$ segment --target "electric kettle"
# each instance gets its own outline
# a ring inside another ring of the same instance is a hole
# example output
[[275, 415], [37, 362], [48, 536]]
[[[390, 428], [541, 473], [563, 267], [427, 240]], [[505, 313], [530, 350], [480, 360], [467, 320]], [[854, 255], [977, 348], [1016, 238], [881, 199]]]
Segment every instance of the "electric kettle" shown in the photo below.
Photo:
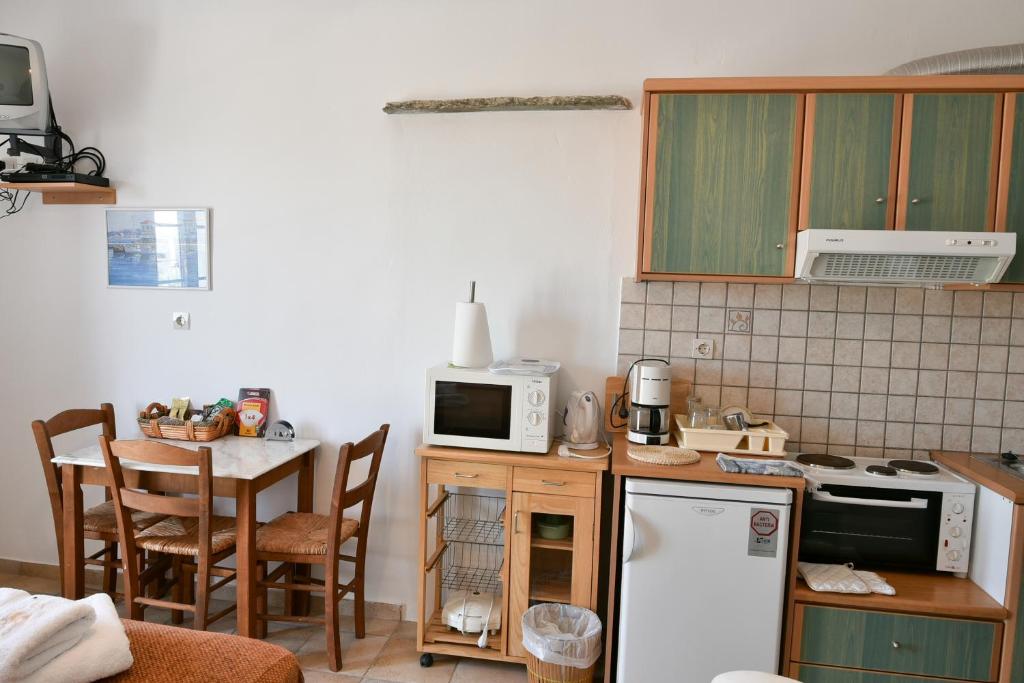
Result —
[[602, 417], [598, 400], [594, 392], [578, 390], [572, 393], [566, 406], [563, 422], [565, 427], [563, 438], [564, 443], [573, 449], [586, 450], [597, 448], [600, 436], [601, 421]]

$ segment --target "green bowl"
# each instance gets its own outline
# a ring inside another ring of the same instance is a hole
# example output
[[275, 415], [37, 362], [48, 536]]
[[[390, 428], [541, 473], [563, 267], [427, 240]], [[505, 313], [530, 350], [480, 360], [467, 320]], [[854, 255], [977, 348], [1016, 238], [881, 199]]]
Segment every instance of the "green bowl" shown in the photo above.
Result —
[[546, 514], [547, 515], [539, 515], [537, 523], [538, 533], [541, 538], [549, 540], [560, 540], [568, 538], [571, 532], [571, 517], [567, 516]]

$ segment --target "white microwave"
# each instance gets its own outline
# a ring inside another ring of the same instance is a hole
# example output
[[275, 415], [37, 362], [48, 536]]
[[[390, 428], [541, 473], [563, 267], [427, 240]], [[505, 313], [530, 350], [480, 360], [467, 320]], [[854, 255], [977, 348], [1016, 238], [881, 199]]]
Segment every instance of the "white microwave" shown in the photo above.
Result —
[[468, 369], [439, 366], [428, 370], [424, 430], [424, 441], [428, 444], [531, 453], [547, 453], [551, 447], [556, 426], [554, 408], [557, 374], [544, 376], [504, 375], [491, 374], [487, 369]]

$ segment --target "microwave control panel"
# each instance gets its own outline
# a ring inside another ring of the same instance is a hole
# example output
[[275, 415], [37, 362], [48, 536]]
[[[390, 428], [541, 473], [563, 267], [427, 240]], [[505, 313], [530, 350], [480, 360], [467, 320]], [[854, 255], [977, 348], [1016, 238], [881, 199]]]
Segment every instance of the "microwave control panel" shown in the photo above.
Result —
[[543, 377], [530, 377], [524, 383], [522, 413], [522, 451], [533, 453], [545, 453], [550, 449], [553, 439], [554, 422], [553, 417], [554, 392], [556, 388], [553, 375]]
[[968, 570], [975, 497], [973, 493], [944, 493], [942, 500], [942, 507], [938, 539], [937, 561], [936, 570], [965, 574]]

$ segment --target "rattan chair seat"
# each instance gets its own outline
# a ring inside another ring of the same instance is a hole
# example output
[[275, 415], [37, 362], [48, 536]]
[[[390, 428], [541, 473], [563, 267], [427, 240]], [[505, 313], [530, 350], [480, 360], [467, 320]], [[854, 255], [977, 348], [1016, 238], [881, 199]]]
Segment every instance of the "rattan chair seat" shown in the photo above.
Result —
[[[85, 531], [101, 533], [117, 534], [117, 526], [114, 501], [108, 501], [92, 507], [83, 512], [83, 527]], [[166, 518], [164, 515], [139, 511], [135, 511], [132, 515], [133, 525], [136, 531], [141, 531], [157, 523]]]
[[[146, 550], [177, 555], [196, 556], [199, 552], [199, 531], [197, 518], [186, 518], [171, 516], [138, 533], [135, 538], [137, 546]], [[231, 547], [236, 543], [237, 533], [235, 526], [236, 521], [233, 517], [212, 516], [210, 522], [212, 534], [211, 545], [211, 553], [215, 554]]]
[[[299, 513], [289, 512], [260, 527], [257, 531], [256, 547], [258, 552], [280, 553], [298, 555], [327, 555], [328, 533], [330, 525], [330, 516], [312, 513]], [[355, 535], [359, 527], [359, 521], [342, 517], [339, 539], [339, 545]]]

